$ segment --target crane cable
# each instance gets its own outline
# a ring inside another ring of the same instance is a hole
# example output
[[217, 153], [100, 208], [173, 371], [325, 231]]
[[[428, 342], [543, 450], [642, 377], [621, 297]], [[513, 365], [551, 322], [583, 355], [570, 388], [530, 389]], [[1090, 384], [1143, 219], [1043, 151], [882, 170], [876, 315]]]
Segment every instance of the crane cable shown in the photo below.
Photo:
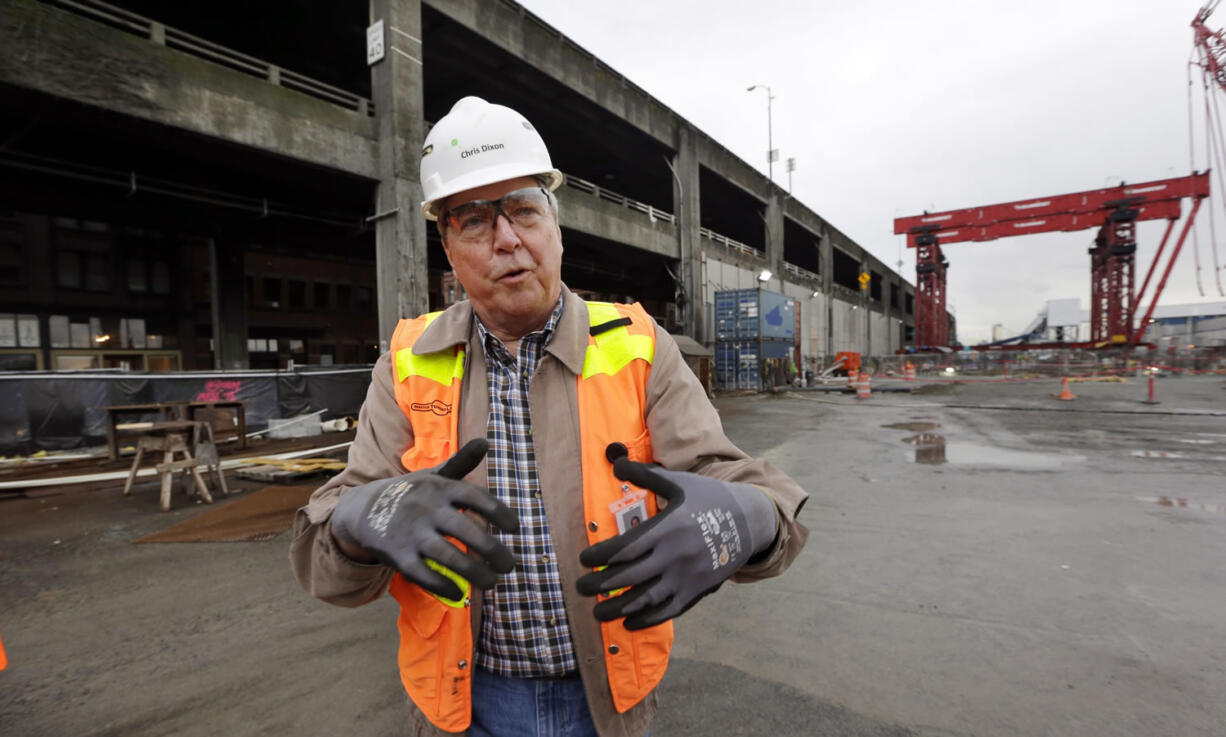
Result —
[[[1188, 70], [1188, 118], [1190, 167], [1195, 172], [1193, 114], [1193, 83], [1191, 70], [1193, 62], [1189, 61]], [[1204, 292], [1201, 277], [1201, 266], [1199, 254], [1199, 228], [1193, 224], [1192, 235], [1196, 283], [1200, 296], [1204, 297]], [[1208, 146], [1208, 134], [1207, 132], [1206, 149], [1207, 159], [1211, 156]], [[1206, 101], [1206, 116], [1208, 116], [1208, 105]], [[1196, 51], [1200, 52], [1200, 48], [1196, 47]]]
[[[1213, 156], [1210, 160], [1218, 176], [1220, 192], [1226, 197], [1226, 173], [1223, 169], [1223, 164], [1226, 159], [1226, 144], [1221, 127], [1222, 116], [1216, 94], [1211, 94], [1208, 78], [1208, 72], [1203, 72], [1205, 90], [1207, 95], [1206, 106], [1206, 119], [1207, 133], [1212, 133], [1210, 139], [1213, 144]], [[1211, 252], [1213, 259], [1215, 282], [1220, 296], [1226, 296], [1221, 282], [1221, 269], [1217, 249], [1218, 242], [1215, 231], [1214, 209], [1211, 204], [1209, 208], [1210, 220]], [[1209, 114], [1209, 94], [1212, 100], [1212, 115]], [[1226, 207], [1226, 198], [1222, 202]]]

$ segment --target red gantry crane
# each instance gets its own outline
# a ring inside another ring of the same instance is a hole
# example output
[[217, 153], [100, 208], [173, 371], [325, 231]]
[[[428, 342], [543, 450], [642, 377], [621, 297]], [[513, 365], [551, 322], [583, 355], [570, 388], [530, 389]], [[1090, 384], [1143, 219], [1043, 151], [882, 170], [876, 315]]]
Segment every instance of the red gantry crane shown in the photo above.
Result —
[[[1226, 40], [1222, 32], [1210, 29], [1204, 24], [1221, 0], [1211, 0], [1200, 9], [1191, 24], [1194, 32], [1193, 43], [1194, 60], [1188, 64], [1188, 102], [1190, 167], [1196, 169], [1193, 139], [1193, 90], [1192, 69], [1198, 69], [1201, 74], [1204, 113], [1205, 155], [1210, 163], [1209, 168], [1217, 170], [1219, 191], [1224, 191], [1223, 168], [1226, 158], [1226, 141], [1223, 137], [1221, 113], [1218, 103], [1218, 93], [1226, 92]], [[1214, 208], [1210, 207], [1210, 242], [1216, 286], [1220, 296], [1226, 296], [1221, 277], [1222, 267], [1219, 263], [1214, 220]], [[1204, 292], [1201, 276], [1199, 245], [1193, 232], [1197, 287], [1203, 298]]]
[[[940, 246], [967, 241], [982, 242], [1012, 236], [1059, 231], [1075, 231], [1099, 227], [1091, 254], [1091, 346], [1137, 344], [1141, 337], [1203, 200], [1209, 196], [1209, 171], [1184, 177], [1021, 201], [899, 218], [894, 221], [894, 233], [907, 235], [907, 246], [917, 250], [916, 313], [916, 347], [948, 346], [948, 324], [946, 314], [946, 276], [948, 265]], [[1134, 292], [1135, 222], [1159, 219], [1169, 220], [1163, 240], [1139, 290]], [[1181, 216], [1181, 199], [1188, 196], [1195, 200], [1139, 327], [1135, 327], [1134, 314], [1156, 269], [1175, 225]]]

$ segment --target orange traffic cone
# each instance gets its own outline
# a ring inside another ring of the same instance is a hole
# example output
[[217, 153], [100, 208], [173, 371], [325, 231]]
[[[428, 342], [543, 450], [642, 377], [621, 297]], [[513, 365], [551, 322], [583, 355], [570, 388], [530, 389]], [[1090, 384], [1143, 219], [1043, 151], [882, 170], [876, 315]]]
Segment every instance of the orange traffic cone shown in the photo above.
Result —
[[916, 379], [916, 372], [914, 364], [909, 361], [906, 361], [904, 367], [904, 373], [903, 378], [907, 381], [912, 381]]
[[1066, 401], [1073, 400], [1077, 397], [1071, 393], [1069, 386], [1069, 380], [1067, 376], [1062, 378], [1061, 387], [1061, 393], [1055, 397], [1058, 399]]
[[869, 399], [871, 396], [871, 383], [870, 376], [866, 373], [860, 373], [856, 396], [857, 399]]

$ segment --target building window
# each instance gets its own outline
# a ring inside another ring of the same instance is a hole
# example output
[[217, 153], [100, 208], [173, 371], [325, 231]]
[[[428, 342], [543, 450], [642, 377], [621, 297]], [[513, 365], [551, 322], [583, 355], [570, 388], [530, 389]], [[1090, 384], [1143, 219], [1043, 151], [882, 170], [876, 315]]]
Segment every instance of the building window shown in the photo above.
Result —
[[314, 301], [313, 305], [316, 310], [326, 310], [330, 308], [331, 294], [331, 284], [324, 282], [314, 282], [313, 287], [313, 293]]
[[305, 307], [305, 282], [301, 280], [290, 279], [286, 281], [288, 306], [292, 309], [301, 309]]
[[129, 292], [145, 294], [148, 290], [148, 284], [145, 260], [138, 258], [129, 258], [126, 263], [126, 286]]
[[264, 277], [263, 282], [263, 306], [270, 309], [280, 309], [281, 297], [282, 281], [277, 278]]
[[358, 312], [371, 312], [373, 307], [372, 298], [372, 291], [369, 287], [359, 286], [357, 289]]
[[151, 263], [150, 271], [151, 277], [151, 288], [153, 293], [159, 295], [169, 295], [171, 292], [171, 284], [169, 264], [165, 261], [160, 260], [156, 260]]
[[104, 292], [110, 290], [110, 264], [105, 254], [63, 250], [57, 253], [57, 286], [66, 289], [83, 289], [89, 291]]
[[349, 311], [352, 307], [352, 289], [350, 285], [338, 284], [336, 287], [336, 309], [340, 311]]
[[58, 254], [57, 263], [57, 287], [72, 289], [80, 289], [82, 285], [81, 276], [81, 254], [69, 251], [62, 251]]
[[[9, 285], [21, 285], [25, 283], [26, 263], [24, 250], [21, 243], [13, 242], [4, 242], [0, 239], [0, 284]], [[0, 233], [0, 238], [4, 237]]]

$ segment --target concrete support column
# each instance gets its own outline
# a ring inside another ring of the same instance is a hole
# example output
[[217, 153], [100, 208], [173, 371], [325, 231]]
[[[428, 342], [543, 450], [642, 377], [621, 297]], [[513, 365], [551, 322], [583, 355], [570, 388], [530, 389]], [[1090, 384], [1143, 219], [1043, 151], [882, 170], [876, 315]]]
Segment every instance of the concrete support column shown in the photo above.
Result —
[[[872, 325], [871, 312], [872, 308], [871, 291], [871, 282], [868, 288], [860, 288], [860, 307], [863, 312], [863, 319], [865, 323], [865, 329], [864, 336], [865, 340], [862, 355], [866, 357], [872, 355]], [[859, 274], [870, 273], [869, 264], [867, 261], [862, 261], [859, 265]]]
[[824, 348], [824, 355], [832, 361], [834, 354], [833, 315], [834, 296], [833, 291], [833, 245], [828, 231], [824, 230], [820, 235], [819, 250], [819, 269], [821, 280], [821, 289], [826, 298], [825, 323], [825, 338], [821, 344]]
[[784, 271], [783, 267], [784, 261], [784, 223], [781, 193], [772, 186], [767, 202], [765, 220], [767, 251], [767, 267], [782, 280]]
[[[213, 368], [219, 370], [249, 369], [246, 277], [245, 273], [244, 248], [230, 243], [219, 243], [216, 238], [209, 238], [210, 289], [214, 363]], [[185, 350], [191, 350], [191, 346], [185, 346]]]
[[372, 94], [376, 110], [379, 182], [375, 218], [378, 321], [381, 352], [386, 351], [398, 319], [424, 313], [428, 308], [426, 223], [418, 211], [422, 197], [419, 179], [419, 160], [424, 138], [421, 0], [370, 0], [370, 22], [383, 21], [385, 57], [372, 66]]
[[683, 333], [701, 343], [705, 335], [706, 323], [705, 283], [703, 279], [702, 254], [699, 244], [700, 212], [700, 183], [697, 145], [688, 126], [678, 126], [677, 153], [669, 164], [674, 178], [674, 212], [677, 218], [681, 272], [680, 277], [686, 300], [681, 316]]

